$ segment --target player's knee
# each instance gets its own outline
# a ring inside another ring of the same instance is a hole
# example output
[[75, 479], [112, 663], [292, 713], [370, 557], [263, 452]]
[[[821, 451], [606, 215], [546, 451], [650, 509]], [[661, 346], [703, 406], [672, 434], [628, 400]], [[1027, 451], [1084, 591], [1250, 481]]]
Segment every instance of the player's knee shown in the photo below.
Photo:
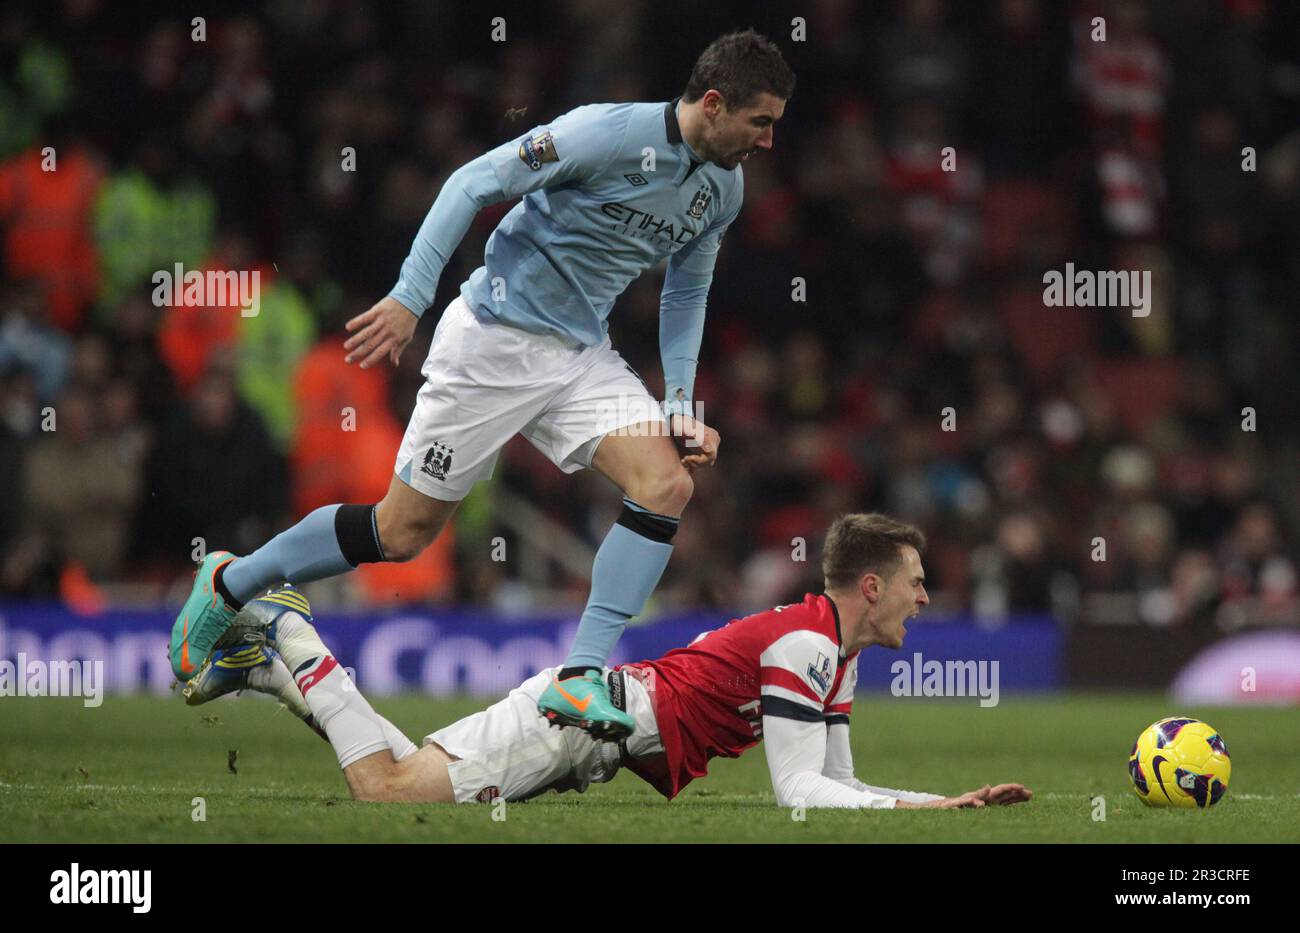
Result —
[[354, 775], [350, 774], [348, 783], [354, 799], [364, 802], [391, 802], [397, 799], [396, 773], [394, 768], [373, 768]]
[[380, 535], [385, 557], [391, 562], [404, 562], [412, 560], [420, 554], [431, 540], [410, 527], [401, 527], [385, 535]]
[[674, 469], [650, 476], [643, 483], [637, 494], [629, 496], [639, 505], [651, 511], [673, 516], [679, 516], [690, 500], [694, 489], [693, 481], [689, 473], [678, 464], [674, 464]]
[[441, 530], [442, 522], [408, 518], [387, 523], [381, 522], [379, 530], [380, 541], [385, 559], [392, 562], [403, 562], [412, 560], [425, 550], [433, 541]]

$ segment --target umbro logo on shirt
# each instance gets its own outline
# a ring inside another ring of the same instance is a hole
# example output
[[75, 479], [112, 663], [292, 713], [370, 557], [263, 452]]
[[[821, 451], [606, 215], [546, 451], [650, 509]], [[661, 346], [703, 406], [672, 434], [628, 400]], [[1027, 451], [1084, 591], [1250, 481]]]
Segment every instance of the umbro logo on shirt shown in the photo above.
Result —
[[639, 187], [648, 184], [647, 179], [639, 173], [628, 173], [623, 176], [635, 187]]

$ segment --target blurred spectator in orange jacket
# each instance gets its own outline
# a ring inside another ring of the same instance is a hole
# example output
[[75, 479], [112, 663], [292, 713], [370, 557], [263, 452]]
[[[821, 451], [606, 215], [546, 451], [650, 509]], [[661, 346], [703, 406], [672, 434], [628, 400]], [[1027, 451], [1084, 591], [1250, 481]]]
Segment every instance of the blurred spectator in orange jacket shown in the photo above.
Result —
[[[392, 479], [395, 455], [404, 431], [389, 409], [389, 374], [381, 367], [363, 370], [346, 364], [342, 337], [324, 339], [303, 357], [294, 380], [299, 419], [291, 452], [292, 500], [297, 515], [304, 515], [318, 507], [339, 502], [367, 503], [382, 500]], [[368, 603], [404, 602], [449, 596], [452, 584], [452, 534], [449, 526], [427, 550], [410, 562], [362, 565], [356, 577]]]
[[35, 280], [44, 286], [48, 320], [65, 331], [77, 331], [98, 290], [99, 263], [92, 234], [91, 214], [104, 172], [94, 157], [82, 146], [46, 146], [29, 149], [0, 165], [0, 220], [4, 225], [4, 253], [7, 278]]

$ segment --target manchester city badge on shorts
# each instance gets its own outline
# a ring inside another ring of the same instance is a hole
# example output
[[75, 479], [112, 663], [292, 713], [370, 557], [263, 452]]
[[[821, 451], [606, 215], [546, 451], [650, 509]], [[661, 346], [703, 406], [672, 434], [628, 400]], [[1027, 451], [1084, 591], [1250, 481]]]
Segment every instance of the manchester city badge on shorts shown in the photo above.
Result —
[[554, 162], [558, 161], [558, 155], [551, 131], [546, 131], [534, 137], [526, 137], [521, 143], [519, 149], [519, 158], [533, 171], [539, 170], [544, 163]]
[[421, 472], [445, 482], [447, 474], [451, 467], [451, 460], [454, 450], [437, 441], [427, 452], [421, 467]]

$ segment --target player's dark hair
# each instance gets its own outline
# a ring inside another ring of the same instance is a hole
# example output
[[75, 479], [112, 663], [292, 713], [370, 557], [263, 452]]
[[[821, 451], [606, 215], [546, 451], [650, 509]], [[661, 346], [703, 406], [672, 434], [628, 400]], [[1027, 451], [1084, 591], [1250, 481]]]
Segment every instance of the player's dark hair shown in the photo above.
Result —
[[723, 96], [729, 109], [743, 108], [751, 104], [761, 92], [789, 101], [794, 89], [795, 76], [775, 44], [752, 29], [725, 34], [714, 40], [701, 54], [695, 64], [682, 96], [684, 102], [690, 103], [700, 99], [711, 87]]
[[910, 545], [920, 552], [924, 551], [926, 544], [925, 535], [916, 527], [878, 513], [853, 513], [840, 516], [832, 524], [827, 534], [823, 548], [822, 568], [827, 590], [852, 588], [865, 573], [874, 573], [887, 579], [902, 561], [902, 546]]

